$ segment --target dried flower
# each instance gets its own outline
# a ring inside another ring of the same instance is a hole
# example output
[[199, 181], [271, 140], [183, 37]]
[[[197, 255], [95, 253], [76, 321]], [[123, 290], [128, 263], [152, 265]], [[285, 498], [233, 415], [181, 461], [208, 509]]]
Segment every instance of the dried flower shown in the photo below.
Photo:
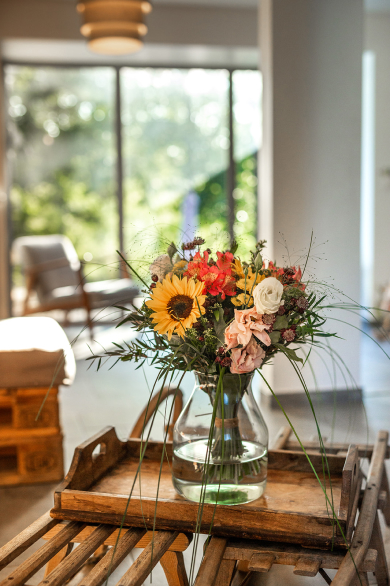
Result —
[[301, 310], [305, 310], [308, 308], [309, 304], [308, 300], [303, 296], [302, 296], [297, 299], [296, 300], [296, 306]]
[[295, 339], [296, 335], [295, 329], [293, 326], [287, 329], [281, 330], [281, 335], [283, 339], [287, 342], [291, 342]]
[[[264, 324], [269, 325], [273, 325], [276, 319], [276, 314], [265, 314], [262, 316], [262, 320]], [[285, 306], [280, 306], [283, 307]]]

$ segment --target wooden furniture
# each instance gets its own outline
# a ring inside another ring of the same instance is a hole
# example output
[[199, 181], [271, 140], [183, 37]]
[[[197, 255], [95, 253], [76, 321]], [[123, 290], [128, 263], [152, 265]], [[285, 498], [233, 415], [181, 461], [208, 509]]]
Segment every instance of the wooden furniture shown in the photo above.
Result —
[[[143, 584], [155, 565], [160, 562], [166, 576], [169, 586], [189, 586], [182, 553], [190, 544], [192, 536], [179, 531], [147, 531], [144, 526], [118, 529], [120, 523], [93, 526], [80, 522], [59, 522], [47, 513], [0, 549], [0, 570], [7, 566], [22, 553], [41, 538], [48, 542], [43, 546], [0, 582], [0, 586], [22, 586], [46, 564], [45, 577], [38, 586], [61, 586], [72, 578], [81, 586], [99, 586], [105, 583], [107, 579], [134, 548], [143, 548], [143, 552], [119, 580], [118, 586], [137, 586]], [[164, 388], [151, 399], [149, 407], [144, 410], [134, 427], [131, 436], [141, 435], [144, 424], [150, 420], [161, 403], [170, 396], [175, 396], [171, 423], [175, 422], [182, 408], [182, 393], [180, 389]], [[166, 430], [171, 436], [172, 424], [168, 421]], [[74, 544], [80, 544], [73, 551]], [[105, 444], [106, 449], [110, 449], [109, 445]], [[99, 455], [94, 462], [99, 462]]]
[[[70, 470], [64, 481], [55, 491], [53, 508], [51, 514], [54, 518], [99, 523], [118, 523], [124, 519], [124, 526], [144, 526], [167, 530], [196, 531], [198, 519], [198, 504], [186, 500], [175, 492], [171, 478], [172, 442], [167, 442], [164, 450], [162, 442], [150, 442], [142, 448], [140, 440], [131, 438], [126, 442], [119, 441], [113, 428], [107, 428], [77, 448]], [[324, 547], [330, 546], [333, 540], [339, 547], [345, 547], [344, 539], [329, 515], [322, 490], [303, 453], [280, 450], [270, 450], [266, 495], [252, 503], [234, 506], [224, 506], [204, 505], [200, 528], [200, 532], [208, 534], [212, 523], [212, 534], [217, 535], [265, 539]], [[328, 461], [331, 473], [333, 497], [340, 525], [349, 540], [358, 503], [362, 477], [359, 471], [359, 461], [357, 449], [352, 447], [346, 456], [328, 455]], [[310, 457], [318, 473], [322, 477], [323, 465], [321, 455], [314, 454]], [[140, 465], [140, 451], [144, 452], [142, 465]], [[129, 503], [127, 496], [131, 491], [132, 496]], [[158, 494], [158, 504], [156, 509], [157, 490]]]
[[58, 482], [64, 476], [63, 463], [62, 432], [60, 427], [58, 394], [60, 385], [70, 385], [75, 375], [75, 363], [73, 353], [65, 334], [62, 329], [53, 319], [45, 317], [25, 317], [0, 321], [0, 486], [48, 482]]
[[[341, 476], [339, 509], [351, 511], [344, 529], [348, 537], [348, 550], [335, 531], [334, 549], [321, 537], [320, 541], [313, 533], [311, 542], [301, 546], [302, 531], [297, 533], [295, 543], [291, 540], [268, 541], [268, 528], [262, 535], [259, 527], [258, 539], [244, 539], [236, 535], [229, 523], [216, 514], [214, 521], [217, 525], [208, 544], [194, 586], [244, 586], [253, 574], [262, 574], [271, 570], [274, 564], [291, 565], [295, 574], [310, 577], [320, 574], [326, 583], [335, 586], [368, 585], [368, 574], [374, 572], [377, 586], [389, 586], [389, 576], [379, 521], [378, 509], [382, 510], [386, 523], [390, 525], [390, 510], [389, 487], [384, 462], [389, 457], [388, 432], [380, 432], [374, 446], [349, 447], [346, 459], [346, 444], [335, 444], [329, 448], [335, 457], [343, 459], [345, 463]], [[83, 511], [74, 504], [80, 499], [85, 504], [85, 491], [62, 487], [61, 496], [68, 494], [73, 507], [68, 521], [55, 520], [47, 513], [0, 550], [0, 570], [41, 537], [47, 540], [46, 544], [1, 582], [0, 586], [22, 586], [41, 568], [47, 563], [45, 579], [38, 586], [60, 586], [73, 576], [78, 586], [100, 586], [134, 547], [145, 547], [144, 551], [118, 582], [116, 586], [137, 586], [142, 584], [155, 564], [160, 561], [170, 586], [189, 586], [182, 553], [190, 543], [191, 537], [187, 534], [188, 518], [184, 515], [185, 507], [191, 510], [192, 504], [185, 501], [182, 509], [179, 499], [175, 501], [182, 515], [182, 523], [174, 516], [174, 527], [165, 531], [161, 526], [171, 522], [156, 515], [156, 533], [146, 531], [152, 521], [149, 510], [148, 481], [154, 477], [145, 470], [142, 476], [146, 493], [142, 500], [144, 504], [145, 522], [141, 522], [130, 506], [125, 517], [125, 526], [119, 534], [122, 517], [114, 508], [108, 523], [106, 511], [103, 523], [94, 523], [97, 513], [96, 502], [104, 510], [103, 493], [97, 493], [100, 499], [90, 498], [96, 509], [88, 507]], [[82, 483], [81, 469], [97, 487], [100, 477], [107, 487], [118, 486], [116, 477], [124, 474], [115, 465], [115, 456], [125, 453], [122, 462], [126, 462], [126, 446], [134, 446], [135, 439], [120, 443], [111, 427], [105, 433], [84, 444], [77, 449], [71, 470], [65, 481]], [[290, 439], [291, 430], [284, 428], [276, 439], [274, 452], [294, 469], [282, 471], [285, 477], [296, 472], [297, 462], [301, 466], [301, 452], [288, 450], [295, 445]], [[361, 475], [358, 471], [358, 454], [371, 460], [363, 491], [360, 487]], [[156, 441], [151, 446], [146, 458], [147, 465], [156, 468], [154, 455], [161, 452]], [[273, 535], [279, 535], [279, 517], [283, 527], [283, 513], [273, 513], [274, 519]], [[317, 444], [308, 442], [313, 462], [319, 456]], [[240, 507], [217, 507], [224, 510], [225, 518], [231, 514], [239, 522], [234, 512]], [[111, 474], [106, 476], [107, 457], [111, 453]], [[155, 407], [171, 393], [166, 390], [153, 405]], [[343, 500], [343, 490], [346, 486], [353, 499]], [[143, 420], [148, 420], [154, 412], [150, 409], [142, 415]], [[338, 570], [332, 581], [326, 570]], [[306, 482], [306, 472], [299, 472], [299, 476]], [[287, 494], [293, 498], [290, 492], [291, 485], [287, 484]], [[130, 525], [130, 513], [133, 514], [134, 525]], [[313, 519], [317, 532], [322, 530]], [[240, 523], [240, 535], [246, 532]], [[330, 453], [329, 460], [338, 463]], [[82, 520], [71, 520], [76, 514]], [[71, 552], [73, 543], [80, 544]], [[309, 482], [310, 495], [314, 488]], [[359, 488], [355, 494], [353, 489], [356, 484]], [[96, 453], [96, 447], [100, 445], [100, 453]], [[221, 530], [221, 522], [228, 528]], [[287, 504], [286, 493], [283, 501]]]
[[[388, 480], [384, 462], [389, 457], [388, 432], [381, 431], [374, 446], [368, 447], [360, 446], [359, 451], [370, 459], [370, 465], [365, 487], [359, 496], [359, 516], [355, 526], [355, 514], [351, 519], [349, 552], [338, 548], [333, 551], [303, 547], [299, 545], [283, 544], [261, 541], [238, 540], [227, 537], [212, 537], [207, 548], [194, 586], [244, 586], [255, 572], [268, 573], [274, 564], [279, 564], [293, 566], [293, 573], [299, 575], [313, 577], [319, 573], [327, 584], [335, 586], [368, 586], [368, 573], [374, 573], [378, 586], [389, 586], [389, 574], [378, 516], [378, 508], [382, 509], [386, 523], [390, 526], [390, 497]], [[296, 446], [295, 442], [288, 441], [292, 430], [283, 427], [275, 444], [280, 449]], [[346, 445], [337, 444], [328, 449], [336, 452], [345, 451]], [[327, 573], [326, 569], [334, 569], [338, 570], [332, 581]], [[313, 452], [320, 447], [313, 442], [308, 444], [308, 449]]]
[[[33, 553], [4, 579], [0, 581], [0, 586], [23, 586], [46, 564], [45, 576], [38, 586], [61, 586], [72, 578], [82, 586], [101, 586], [130, 552], [135, 548], [142, 548], [143, 552], [118, 581], [118, 586], [133, 586], [142, 585], [156, 564], [160, 561], [170, 586], [188, 586], [188, 582], [182, 553], [191, 542], [191, 537], [176, 531], [148, 533], [144, 528], [132, 528], [122, 530], [118, 541], [119, 529], [113, 525], [86, 526], [84, 523], [72, 522], [61, 524], [47, 513], [0, 549], [0, 571], [41, 538], [48, 541]], [[73, 549], [75, 543], [80, 544]]]
[[[87, 324], [92, 332], [91, 310], [116, 305], [123, 305], [131, 303], [138, 294], [138, 289], [130, 278], [125, 264], [121, 262], [121, 270], [126, 278], [87, 283], [83, 274], [82, 265], [72, 244], [68, 238], [62, 235], [20, 237], [13, 242], [13, 257], [14, 261], [22, 264], [26, 280], [26, 294], [23, 310], [23, 315], [46, 312], [56, 309], [67, 311], [77, 308], [85, 308], [87, 315]], [[37, 303], [31, 304], [32, 293], [36, 293]]]

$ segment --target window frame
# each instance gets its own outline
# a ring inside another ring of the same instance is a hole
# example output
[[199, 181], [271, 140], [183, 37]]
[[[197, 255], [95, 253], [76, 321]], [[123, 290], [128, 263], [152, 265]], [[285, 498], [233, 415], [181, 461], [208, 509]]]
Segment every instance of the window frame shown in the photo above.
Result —
[[[227, 219], [230, 238], [234, 239], [235, 205], [233, 194], [236, 184], [236, 171], [234, 155], [235, 148], [234, 131], [234, 119], [233, 76], [235, 71], [261, 71], [257, 67], [231, 67], [196, 65], [187, 66], [171, 64], [165, 65], [149, 63], [145, 64], [128, 64], [115, 65], [104, 63], [88, 63], [82, 62], [78, 63], [66, 62], [56, 63], [36, 61], [28, 62], [13, 60], [4, 60], [2, 64], [2, 81], [4, 99], [4, 109], [1, 115], [6, 116], [5, 106], [7, 99], [7, 92], [5, 82], [6, 66], [38, 67], [47, 67], [61, 69], [99, 68], [103, 67], [115, 70], [114, 109], [114, 127], [116, 160], [115, 165], [116, 188], [115, 193], [118, 213], [117, 240], [120, 252], [124, 255], [124, 200], [123, 183], [124, 177], [123, 154], [123, 128], [121, 116], [122, 102], [121, 70], [126, 68], [141, 69], [174, 69], [189, 70], [193, 69], [216, 70], [222, 70], [227, 71], [229, 80], [228, 97], [228, 125], [229, 135], [228, 166], [226, 170], [226, 197], [228, 213]], [[12, 178], [8, 164], [6, 163], [7, 178], [8, 238], [8, 250], [12, 250], [13, 232], [10, 196]], [[12, 264], [9, 260], [9, 289], [8, 293], [9, 301], [11, 308], [12, 270]]]

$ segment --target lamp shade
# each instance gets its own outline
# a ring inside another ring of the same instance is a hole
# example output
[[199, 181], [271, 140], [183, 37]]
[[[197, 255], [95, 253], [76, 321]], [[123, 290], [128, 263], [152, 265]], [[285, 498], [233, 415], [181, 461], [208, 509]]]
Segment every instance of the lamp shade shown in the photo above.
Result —
[[147, 28], [144, 22], [145, 15], [153, 9], [148, 0], [79, 0], [77, 7], [78, 12], [82, 15], [83, 21], [80, 31], [88, 40], [88, 45], [91, 50], [97, 53], [109, 55], [117, 55], [135, 52], [143, 46], [142, 38], [147, 32]]

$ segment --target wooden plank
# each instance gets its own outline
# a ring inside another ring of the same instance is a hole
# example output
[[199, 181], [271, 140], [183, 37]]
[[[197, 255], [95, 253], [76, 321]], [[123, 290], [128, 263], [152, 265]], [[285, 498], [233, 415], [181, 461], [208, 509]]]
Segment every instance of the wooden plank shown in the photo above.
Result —
[[45, 577], [47, 577], [63, 560], [72, 550], [73, 546], [73, 543], [68, 543], [65, 547], [60, 550], [54, 557], [52, 557], [46, 565], [45, 572]]
[[268, 541], [257, 542], [250, 540], [229, 540], [224, 556], [225, 559], [234, 559], [242, 561], [252, 560], [254, 554], [269, 555], [274, 556], [274, 564], [295, 566], [299, 559], [308, 560], [315, 558], [321, 559], [321, 567], [329, 569], [338, 569], [344, 558], [347, 552], [339, 550], [329, 551], [317, 549], [309, 549], [296, 545], [282, 543], [266, 542]]
[[297, 562], [292, 572], [296, 575], [312, 577], [315, 577], [320, 569], [322, 560], [317, 558], [314, 555], [311, 559], [304, 557], [300, 557]]
[[384, 468], [382, 480], [382, 484], [381, 489], [385, 492], [387, 497], [386, 502], [382, 510], [387, 526], [390, 526], [390, 493], [388, 477], [387, 473], [386, 466]]
[[[160, 563], [164, 571], [169, 586], [189, 586], [188, 579], [185, 567], [184, 557], [182, 552], [174, 552], [169, 550], [161, 557]], [[226, 586], [226, 583], [223, 585]]]
[[146, 579], [167, 550], [177, 537], [178, 533], [174, 531], [162, 532], [156, 534], [154, 539], [143, 551], [129, 569], [122, 577], [117, 584], [117, 586], [140, 586]]
[[222, 560], [219, 569], [215, 582], [215, 586], [230, 586], [232, 578], [235, 568], [236, 564], [235, 560]]
[[270, 552], [265, 552], [261, 553], [254, 553], [250, 558], [248, 569], [252, 571], [267, 573], [271, 568], [276, 558], [274, 554]]
[[59, 523], [58, 520], [51, 518], [49, 512], [47, 512], [35, 521], [0, 549], [0, 570], [6, 566], [34, 543], [51, 529]]
[[271, 444], [271, 449], [276, 449], [280, 450], [285, 448], [288, 441], [292, 432], [292, 431], [291, 427], [287, 426], [282, 426], [277, 435]]
[[51, 540], [46, 543], [26, 560], [4, 580], [0, 582], [0, 586], [21, 586], [44, 565], [79, 533], [84, 526], [84, 524], [76, 522], [71, 522], [59, 533]]
[[[188, 534], [180, 533], [170, 547], [168, 551], [185, 551], [188, 547], [192, 540], [192, 535]], [[121, 537], [132, 529], [122, 528], [122, 530], [117, 529], [104, 541], [104, 545], [111, 546], [115, 546], [120, 532]], [[94, 526], [87, 526], [71, 541], [75, 543], [81, 543], [92, 533], [95, 528]], [[153, 535], [153, 531], [147, 531], [140, 539], [135, 548], [145, 548], [151, 542]], [[54, 521], [59, 524], [54, 527], [42, 537], [46, 540], [50, 539], [60, 531], [67, 523], [66, 521], [61, 523]]]
[[195, 586], [213, 586], [217, 576], [220, 564], [221, 564], [227, 544], [227, 539], [225, 538], [212, 537], [207, 547], [195, 582]]
[[68, 556], [46, 577], [40, 582], [39, 586], [61, 586], [67, 582], [72, 577], [73, 577], [84, 563], [114, 530], [114, 527], [105, 525], [99, 525], [93, 532], [93, 533]]
[[349, 519], [351, 513], [359, 477], [359, 461], [358, 450], [355, 445], [351, 445], [349, 449], [342, 473], [342, 489], [338, 513], [339, 516]]
[[343, 561], [340, 568], [333, 581], [333, 586], [344, 586], [352, 581], [355, 577], [356, 572], [355, 567], [360, 568], [365, 557], [370, 543], [377, 510], [377, 503], [382, 480], [384, 465], [384, 460], [387, 452], [388, 432], [384, 431], [380, 431], [375, 444], [367, 479], [361, 510], [353, 538], [351, 549], [352, 555], [347, 555]]
[[[329, 443], [325, 442], [325, 448], [327, 453], [332, 454], [330, 453], [336, 454], [342, 451], [347, 451], [349, 446], [348, 444], [335, 442]], [[357, 444], [360, 459], [361, 458], [371, 458], [373, 453], [374, 445]], [[303, 442], [305, 449], [309, 449], [319, 451], [320, 447], [318, 440], [314, 441], [307, 441]], [[300, 443], [296, 440], [289, 440], [286, 445], [287, 450], [301, 450]], [[387, 446], [385, 458], [388, 459], [390, 458], [390, 446]]]
[[351, 541], [352, 535], [355, 528], [355, 524], [358, 507], [360, 499], [361, 489], [363, 478], [363, 474], [360, 469], [358, 479], [356, 484], [355, 491], [352, 502], [352, 505], [347, 523], [347, 527], [345, 535], [348, 543], [352, 542]]
[[100, 561], [96, 565], [86, 577], [80, 582], [79, 586], [101, 586], [125, 558], [132, 550], [146, 532], [146, 529], [131, 529], [130, 531], [124, 532], [117, 545], [116, 550], [113, 546]]
[[[311, 546], [329, 546], [332, 542], [334, 532], [331, 519], [327, 514], [324, 501], [324, 510], [321, 516], [288, 513], [269, 511], [263, 506], [242, 506], [232, 507], [220, 505], [217, 509], [212, 505], [204, 505], [200, 532], [207, 533], [211, 530], [213, 535], [228, 535], [239, 537], [261, 538], [276, 541], [298, 542]], [[103, 494], [66, 491], [62, 495], [64, 506], [63, 511], [51, 510], [52, 517], [82, 520], [89, 524], [97, 522], [120, 525], [123, 520], [125, 526], [145, 526], [153, 529], [156, 504], [155, 498], [141, 498], [133, 496], [129, 505], [127, 495], [112, 495], [108, 501]], [[157, 529], [195, 532], [197, 523], [198, 503], [183, 501], [168, 501], [160, 498], [157, 507]], [[333, 542], [338, 546], [345, 547], [344, 540], [336, 535]], [[340, 523], [345, 531], [345, 521], [341, 519]], [[127, 506], [127, 514], [124, 516]]]
[[379, 586], [388, 586], [390, 582], [389, 577], [389, 572], [387, 563], [386, 554], [381, 531], [378, 514], [376, 511], [370, 546], [377, 552], [377, 557], [375, 566], [374, 570], [376, 579]]
[[[307, 459], [306, 455], [302, 452], [293, 451], [284, 449], [282, 450], [270, 450], [269, 453], [268, 467], [271, 471], [273, 469], [289, 471], [312, 472], [311, 466]], [[327, 454], [327, 460], [330, 474], [341, 474], [345, 463], [345, 458], [334, 454]], [[323, 455], [314, 453], [310, 455], [310, 460], [316, 472], [323, 472]]]

